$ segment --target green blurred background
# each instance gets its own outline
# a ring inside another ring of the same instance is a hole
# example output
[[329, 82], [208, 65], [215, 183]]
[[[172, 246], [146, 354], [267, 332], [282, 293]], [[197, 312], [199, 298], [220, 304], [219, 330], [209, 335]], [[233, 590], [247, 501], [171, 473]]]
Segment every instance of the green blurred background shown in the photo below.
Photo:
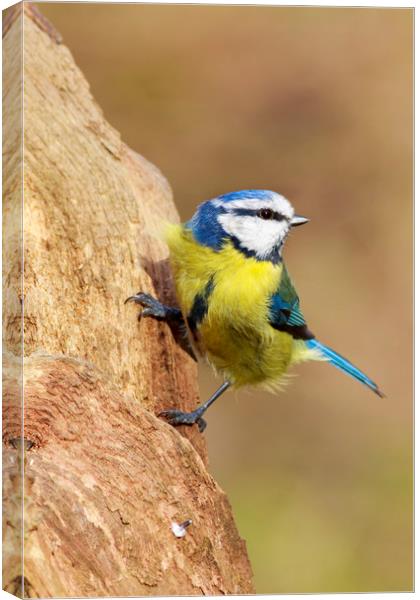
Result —
[[[220, 193], [245, 188], [270, 188], [289, 196], [298, 212], [311, 218], [311, 224], [295, 232], [286, 247], [286, 258], [311, 329], [323, 340], [363, 367], [388, 395], [384, 401], [328, 365], [317, 363], [299, 366], [292, 384], [278, 396], [248, 391], [227, 394], [210, 410], [207, 435], [212, 473], [229, 495], [242, 537], [246, 539], [258, 593], [380, 591], [412, 590], [412, 13], [410, 9], [376, 9], [137, 5], [40, 4], [41, 10], [61, 32], [110, 123], [120, 130], [125, 141], [161, 169], [170, 181], [182, 219], [189, 218], [198, 202]], [[205, 366], [200, 373], [203, 400], [219, 383]]]

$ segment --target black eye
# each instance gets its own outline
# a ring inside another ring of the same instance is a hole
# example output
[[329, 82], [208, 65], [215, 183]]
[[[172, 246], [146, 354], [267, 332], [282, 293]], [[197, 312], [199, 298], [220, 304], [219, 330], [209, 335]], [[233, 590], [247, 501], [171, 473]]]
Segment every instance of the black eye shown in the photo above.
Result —
[[257, 214], [257, 216], [265, 220], [268, 220], [273, 219], [274, 215], [274, 213], [271, 209], [267, 208], [262, 208], [264, 209], [259, 210]]

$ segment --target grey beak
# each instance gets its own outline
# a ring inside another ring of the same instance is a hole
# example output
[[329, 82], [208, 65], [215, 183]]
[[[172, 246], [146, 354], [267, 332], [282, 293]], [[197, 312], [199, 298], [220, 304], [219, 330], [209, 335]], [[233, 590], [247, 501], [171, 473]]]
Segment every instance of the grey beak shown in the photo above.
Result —
[[308, 222], [309, 220], [308, 218], [298, 215], [294, 215], [294, 216], [291, 221], [291, 226], [295, 227], [298, 226], [302, 225]]

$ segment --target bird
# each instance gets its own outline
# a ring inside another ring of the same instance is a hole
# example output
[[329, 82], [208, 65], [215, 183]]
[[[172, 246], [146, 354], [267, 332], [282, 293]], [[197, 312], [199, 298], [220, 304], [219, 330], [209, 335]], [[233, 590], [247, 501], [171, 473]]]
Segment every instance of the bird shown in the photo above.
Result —
[[210, 406], [229, 388], [248, 386], [260, 387], [273, 391], [281, 389], [285, 384], [289, 367], [307, 360], [326, 361], [362, 383], [380, 397], [385, 397], [376, 383], [348, 360], [318, 340], [308, 327], [300, 306], [300, 300], [287, 270], [283, 255], [285, 243], [291, 230], [307, 223], [309, 219], [297, 214], [289, 200], [277, 192], [259, 189], [251, 189], [226, 193], [201, 203], [190, 220], [182, 224], [169, 224], [166, 230], [166, 237], [179, 307], [166, 306], [149, 294], [140, 292], [126, 299], [142, 306], [140, 315], [178, 323], [184, 326], [193, 347], [223, 378], [224, 382], [207, 401], [192, 412], [169, 409], [158, 414], [174, 426], [197, 424], [200, 432], [204, 431], [206, 422], [203, 416]]

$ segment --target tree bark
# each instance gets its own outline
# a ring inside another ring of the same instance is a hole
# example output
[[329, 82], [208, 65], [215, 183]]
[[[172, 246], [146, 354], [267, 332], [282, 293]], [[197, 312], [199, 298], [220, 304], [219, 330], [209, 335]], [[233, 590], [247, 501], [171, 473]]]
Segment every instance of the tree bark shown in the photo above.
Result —
[[[164, 408], [177, 407], [191, 411], [198, 403], [196, 365], [167, 324], [144, 318], [138, 324], [136, 307], [123, 304], [126, 297], [141, 289], [171, 304], [175, 301], [166, 248], [159, 236], [163, 220], [178, 220], [168, 183], [156, 167], [127, 147], [108, 123], [90, 93], [88, 85], [54, 28], [29, 4], [15, 11], [4, 22], [5, 139], [7, 137], [4, 186], [4, 349], [4, 525], [3, 586], [8, 591], [26, 597], [253, 593], [251, 571], [243, 540], [239, 537], [227, 497], [208, 473], [205, 440], [195, 427], [174, 429], [154, 415]], [[23, 19], [23, 52], [24, 86], [23, 205], [20, 201], [22, 147], [19, 142], [19, 117], [12, 102], [20, 95], [21, 78], [18, 60]], [[193, 519], [184, 539], [175, 537], [170, 523]], [[19, 532], [23, 531], [24, 565], [20, 559]], [[21, 423], [22, 374], [24, 427]], [[19, 513], [23, 497], [23, 529]], [[22, 360], [22, 300], [24, 331]], [[23, 209], [23, 230], [19, 223]]]

